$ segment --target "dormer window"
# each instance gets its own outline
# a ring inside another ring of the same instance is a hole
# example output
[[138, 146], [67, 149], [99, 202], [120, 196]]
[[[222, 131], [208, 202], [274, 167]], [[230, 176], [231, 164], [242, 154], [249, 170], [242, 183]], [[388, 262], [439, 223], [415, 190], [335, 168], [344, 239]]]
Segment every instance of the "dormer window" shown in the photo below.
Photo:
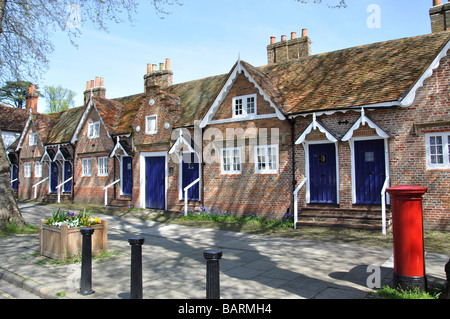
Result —
[[29, 146], [33, 146], [37, 145], [37, 133], [31, 133], [29, 136]]
[[234, 97], [233, 100], [233, 118], [240, 117], [246, 117], [252, 115], [256, 115], [256, 111], [257, 107], [256, 102], [256, 94], [251, 94], [253, 95], [249, 95]]
[[94, 138], [98, 138], [99, 136], [100, 122], [92, 122], [94, 123], [89, 123], [88, 132], [88, 138], [92, 139]]

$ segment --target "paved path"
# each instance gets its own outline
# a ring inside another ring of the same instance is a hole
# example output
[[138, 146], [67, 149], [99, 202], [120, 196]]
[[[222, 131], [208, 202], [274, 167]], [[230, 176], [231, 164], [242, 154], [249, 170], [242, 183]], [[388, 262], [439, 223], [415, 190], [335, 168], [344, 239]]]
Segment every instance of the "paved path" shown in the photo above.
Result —
[[[58, 266], [49, 263], [39, 264], [39, 236], [17, 236], [0, 239], [0, 278], [16, 284], [45, 298], [54, 298], [58, 295], [66, 298], [97, 299], [129, 298], [130, 285], [130, 248], [128, 238], [139, 236], [145, 238], [143, 249], [143, 298], [162, 299], [204, 299], [206, 270], [203, 249], [218, 249], [223, 251], [220, 268], [221, 299], [256, 299], [260, 298], [283, 299], [291, 298], [338, 299], [363, 299], [372, 290], [367, 287], [367, 281], [372, 272], [368, 272], [368, 265], [379, 266], [381, 286], [392, 280], [392, 249], [278, 238], [142, 221], [138, 219], [102, 216], [108, 220], [108, 248], [116, 254], [99, 263], [94, 260], [92, 271], [92, 289], [96, 292], [88, 296], [78, 295], [81, 263]], [[445, 279], [444, 266], [450, 256], [437, 254], [426, 254], [426, 268], [429, 281], [442, 283]], [[41, 218], [51, 216], [51, 208], [23, 202], [20, 206], [24, 217], [29, 223], [37, 224]]]

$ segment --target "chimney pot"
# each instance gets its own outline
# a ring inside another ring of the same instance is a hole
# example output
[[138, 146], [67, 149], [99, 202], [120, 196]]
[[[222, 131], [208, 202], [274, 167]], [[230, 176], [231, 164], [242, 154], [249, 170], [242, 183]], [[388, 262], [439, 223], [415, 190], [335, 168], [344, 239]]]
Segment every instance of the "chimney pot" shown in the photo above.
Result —
[[270, 44], [275, 44], [276, 42], [276, 37], [275, 36], [271, 36], [270, 39]]
[[156, 70], [157, 65], [156, 64], [152, 64], [152, 72], [155, 72]]
[[308, 35], [307, 29], [302, 29], [302, 37], [307, 37]]
[[281, 37], [281, 41], [287, 41], [287, 36], [286, 35], [282, 35]]
[[149, 62], [147, 65], [147, 74], [151, 73], [151, 65]]
[[99, 77], [95, 77], [95, 87], [98, 87], [99, 85]]
[[164, 63], [159, 63], [159, 70], [162, 71], [164, 70]]
[[100, 87], [103, 87], [104, 85], [104, 81], [103, 77], [100, 77]]
[[433, 6], [437, 6], [442, 4], [442, 1], [440, 0], [433, 0]]
[[297, 38], [297, 36], [296, 32], [291, 32], [291, 40], [293, 40]]
[[26, 109], [31, 110], [32, 113], [36, 114], [37, 112], [38, 96], [36, 93], [36, 85], [32, 84], [29, 87], [29, 93], [26, 97]]
[[94, 80], [91, 80], [90, 83], [90, 88], [94, 88], [95, 87], [94, 84]]
[[90, 88], [90, 81], [87, 81], [86, 86], [86, 90], [89, 90]]
[[165, 68], [166, 70], [170, 70], [170, 59], [168, 58], [166, 58], [165, 63]]

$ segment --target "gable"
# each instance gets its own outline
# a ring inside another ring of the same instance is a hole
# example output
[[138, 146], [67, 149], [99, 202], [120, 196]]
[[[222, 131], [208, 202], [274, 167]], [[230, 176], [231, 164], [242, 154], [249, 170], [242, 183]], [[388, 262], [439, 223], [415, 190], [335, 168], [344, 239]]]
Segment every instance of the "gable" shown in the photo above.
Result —
[[[268, 84], [262, 82], [260, 78], [252, 77], [251, 73], [247, 70], [252, 68], [249, 64], [239, 60], [235, 65], [230, 73], [226, 82], [223, 86], [220, 92], [210, 107], [207, 113], [200, 124], [201, 129], [202, 128], [210, 124], [247, 120], [250, 118], [254, 119], [272, 117], [276, 117], [283, 121], [285, 118], [284, 116], [263, 88], [262, 84]], [[250, 117], [246, 116], [237, 118], [220, 118], [213, 120], [219, 108], [229, 96], [230, 93], [233, 88], [240, 88], [236, 83], [238, 80], [243, 81], [241, 75], [245, 76], [249, 82], [253, 84], [255, 89], [263, 98], [274, 111], [274, 113], [257, 115]]]

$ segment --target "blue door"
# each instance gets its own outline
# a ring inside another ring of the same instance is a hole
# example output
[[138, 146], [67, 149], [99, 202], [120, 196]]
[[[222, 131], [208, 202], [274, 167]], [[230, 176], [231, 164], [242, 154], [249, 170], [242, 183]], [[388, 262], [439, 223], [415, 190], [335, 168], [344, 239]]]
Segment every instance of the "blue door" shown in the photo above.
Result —
[[51, 162], [50, 167], [50, 193], [56, 193], [57, 191], [56, 187], [58, 186], [59, 176], [59, 171], [58, 166], [56, 162]]
[[[190, 154], [183, 154], [182, 173], [182, 198], [184, 201], [184, 188], [199, 178], [199, 172], [200, 166], [199, 162], [198, 157], [194, 152]], [[188, 200], [193, 200], [198, 201], [200, 198], [200, 190], [199, 183], [197, 183], [189, 189], [187, 194], [188, 196]]]
[[157, 209], [165, 210], [165, 157], [146, 157], [146, 170], [145, 193], [145, 200], [146, 208]]
[[[65, 161], [64, 164], [64, 181], [72, 177], [72, 166], [71, 162], [67, 161]], [[63, 192], [66, 193], [70, 193], [72, 189], [72, 180], [71, 180], [63, 185]]]
[[337, 203], [337, 194], [336, 171], [336, 154], [335, 145], [331, 143], [326, 144], [315, 144], [309, 145], [309, 150], [310, 188], [310, 203]]
[[133, 179], [132, 158], [133, 157], [124, 157], [126, 156], [122, 157], [122, 194], [125, 195], [132, 195]]
[[13, 164], [11, 168], [11, 181], [15, 181], [11, 183], [13, 190], [17, 192], [18, 190], [18, 165]]
[[384, 144], [384, 140], [380, 139], [379, 140], [355, 141], [355, 176], [356, 198], [356, 203], [363, 204], [381, 204], [381, 192], [385, 179], [385, 167]]

